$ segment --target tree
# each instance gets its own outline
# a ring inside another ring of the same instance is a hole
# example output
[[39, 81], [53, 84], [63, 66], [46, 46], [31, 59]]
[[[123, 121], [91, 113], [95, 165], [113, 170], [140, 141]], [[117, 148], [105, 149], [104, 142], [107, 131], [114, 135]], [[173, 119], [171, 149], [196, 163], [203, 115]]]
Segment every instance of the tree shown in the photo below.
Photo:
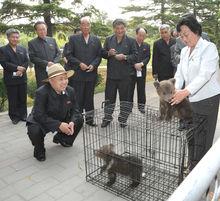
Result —
[[[10, 24], [10, 21], [14, 26], [21, 27], [24, 29], [30, 27], [30, 24], [32, 27], [32, 24], [38, 20], [43, 17], [43, 18], [46, 23], [48, 27], [48, 36], [52, 36], [53, 31], [53, 27], [57, 22], [58, 24], [61, 17], [63, 21], [70, 21], [74, 18], [74, 14], [71, 10], [59, 7], [62, 1], [60, 0], [43, 0], [43, 2], [38, 4], [29, 5], [29, 4], [22, 3], [21, 1], [17, 0], [6, 0], [2, 2], [2, 6], [0, 10], [0, 17], [1, 21], [5, 24]], [[17, 20], [20, 23], [19, 19], [22, 19], [28, 23], [21, 24], [15, 24]], [[1, 26], [1, 30], [6, 27], [4, 27]], [[53, 19], [54, 23], [51, 23]]]

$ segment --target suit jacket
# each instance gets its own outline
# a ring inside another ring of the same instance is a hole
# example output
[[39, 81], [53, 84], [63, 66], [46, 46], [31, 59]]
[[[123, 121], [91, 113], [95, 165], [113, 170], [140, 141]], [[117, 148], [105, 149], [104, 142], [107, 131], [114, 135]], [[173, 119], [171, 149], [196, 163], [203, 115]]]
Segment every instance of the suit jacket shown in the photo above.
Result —
[[171, 58], [170, 47], [175, 44], [176, 40], [171, 38], [169, 44], [168, 44], [162, 39], [160, 39], [154, 42], [153, 49], [153, 53], [152, 66], [153, 74], [158, 74], [158, 78], [160, 79], [167, 78], [172, 78], [174, 75], [174, 67], [171, 62]]
[[[150, 59], [151, 54], [150, 51], [150, 45], [144, 42], [145, 43], [142, 43], [139, 47], [139, 45], [136, 41], [137, 53], [138, 51], [137, 59], [135, 63], [138, 63], [143, 62], [144, 66], [142, 68], [142, 77], [144, 78], [146, 77], [147, 65]], [[136, 76], [136, 70], [134, 67], [135, 74]]]
[[17, 72], [17, 68], [18, 66], [22, 66], [26, 68], [27, 70], [28, 66], [28, 59], [27, 50], [23, 47], [18, 45], [15, 53], [14, 51], [9, 44], [0, 48], [0, 62], [4, 70], [4, 79], [5, 85], [14, 85], [23, 84], [27, 82], [27, 77], [25, 72], [22, 77], [16, 76], [13, 75], [13, 73]]
[[[125, 35], [121, 42], [119, 43], [118, 43], [115, 35], [113, 35], [106, 38], [102, 52], [102, 57], [106, 59], [107, 59], [107, 78], [120, 80], [123, 79], [128, 79], [131, 74], [134, 74], [133, 64], [136, 62], [137, 56], [137, 50], [134, 39]], [[120, 61], [116, 60], [114, 56], [108, 56], [108, 51], [112, 48], [116, 50], [118, 55], [119, 54], [121, 53], [126, 55], [127, 56], [127, 60]]]
[[[72, 79], [74, 80], [83, 81], [95, 81], [97, 76], [97, 69], [101, 61], [101, 43], [98, 37], [91, 35], [90, 34], [89, 39], [87, 45], [82, 34], [76, 34], [78, 35], [73, 35], [70, 37], [66, 56], [68, 61], [68, 65], [67, 65], [69, 68], [74, 70], [75, 72]], [[79, 66], [81, 62], [86, 64], [87, 65], [93, 65], [95, 69], [92, 72], [88, 72], [81, 70], [80, 66]]]
[[72, 87], [67, 86], [65, 93], [60, 95], [56, 93], [49, 83], [47, 83], [36, 90], [36, 93], [34, 105], [31, 114], [28, 116], [27, 123], [31, 123], [40, 125], [40, 126], [45, 133], [58, 131], [60, 126], [61, 122], [64, 122], [68, 123], [71, 121], [75, 123], [76, 125], [82, 123], [83, 119], [82, 115], [79, 110], [78, 105], [76, 101], [75, 92]]
[[38, 37], [28, 42], [28, 48], [30, 60], [34, 65], [35, 70], [35, 74], [38, 85], [38, 86], [41, 85], [42, 80], [46, 79], [47, 77], [46, 67], [47, 67], [49, 61], [56, 63], [57, 63], [60, 61], [61, 57], [61, 53], [54, 38], [48, 37], [47, 36], [44, 40]]

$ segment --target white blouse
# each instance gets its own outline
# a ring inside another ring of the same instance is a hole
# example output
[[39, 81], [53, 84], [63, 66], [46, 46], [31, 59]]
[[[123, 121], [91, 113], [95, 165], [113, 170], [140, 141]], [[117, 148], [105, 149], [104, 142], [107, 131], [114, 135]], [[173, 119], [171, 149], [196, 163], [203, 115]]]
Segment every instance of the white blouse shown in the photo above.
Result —
[[182, 49], [180, 58], [180, 62], [178, 66], [177, 71], [175, 75], [176, 83], [175, 85], [176, 89], [181, 89], [185, 81], [185, 87], [190, 93], [189, 98], [190, 102], [195, 102], [220, 94], [220, 84], [219, 57], [218, 52], [216, 46], [212, 43], [204, 40], [200, 37], [194, 49], [190, 55], [190, 48], [186, 46]]

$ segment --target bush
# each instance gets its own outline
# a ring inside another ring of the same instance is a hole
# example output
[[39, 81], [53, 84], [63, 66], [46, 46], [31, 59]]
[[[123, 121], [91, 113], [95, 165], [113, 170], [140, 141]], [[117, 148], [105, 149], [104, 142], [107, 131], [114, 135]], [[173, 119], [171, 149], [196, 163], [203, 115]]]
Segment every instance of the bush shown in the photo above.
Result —
[[97, 76], [96, 85], [95, 86], [97, 87], [99, 85], [103, 82], [103, 78], [101, 74], [99, 72]]
[[35, 92], [37, 88], [36, 80], [35, 77], [34, 72], [28, 72], [27, 78], [28, 76], [27, 89], [27, 93], [30, 98], [34, 99], [35, 95]]
[[7, 102], [7, 94], [3, 79], [3, 75], [1, 71], [0, 73], [0, 112], [4, 111], [5, 105], [6, 100]]

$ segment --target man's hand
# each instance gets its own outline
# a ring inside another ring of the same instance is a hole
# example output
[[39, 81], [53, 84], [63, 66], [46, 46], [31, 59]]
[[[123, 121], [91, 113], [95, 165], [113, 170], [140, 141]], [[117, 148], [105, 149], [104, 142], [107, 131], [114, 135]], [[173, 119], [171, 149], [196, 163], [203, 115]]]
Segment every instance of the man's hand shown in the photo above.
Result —
[[80, 63], [80, 66], [81, 70], [86, 71], [90, 68], [85, 64], [83, 63]]
[[88, 67], [89, 69], [85, 72], [92, 72], [94, 70], [94, 66], [93, 65], [89, 65]]
[[19, 71], [22, 73], [26, 72], [26, 68], [22, 66], [18, 66], [17, 69]]
[[116, 51], [115, 49], [111, 48], [108, 52], [108, 56], [115, 56], [117, 52]]
[[16, 76], [18, 76], [22, 77], [23, 75], [24, 74], [20, 71], [17, 71], [16, 74]]
[[69, 128], [71, 131], [71, 135], [75, 134], [74, 133], [74, 122], [69, 122]]
[[72, 132], [72, 131], [68, 123], [62, 122], [59, 127], [59, 128], [61, 131], [61, 132], [66, 134], [67, 135], [73, 135], [71, 134]]
[[68, 62], [67, 58], [65, 57], [63, 57], [63, 60], [66, 65]]
[[54, 64], [53, 62], [49, 61], [47, 65], [49, 67]]
[[140, 63], [136, 63], [134, 66], [136, 70], [141, 71], [142, 71], [143, 63], [142, 62]]
[[121, 61], [126, 59], [126, 56], [123, 54], [118, 54], [116, 55], [115, 56], [116, 60]]

